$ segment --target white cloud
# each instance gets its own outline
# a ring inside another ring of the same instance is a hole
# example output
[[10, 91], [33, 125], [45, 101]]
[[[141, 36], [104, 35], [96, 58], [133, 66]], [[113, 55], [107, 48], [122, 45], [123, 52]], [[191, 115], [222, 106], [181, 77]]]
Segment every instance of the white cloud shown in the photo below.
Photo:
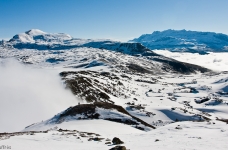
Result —
[[200, 55], [196, 53], [184, 53], [172, 52], [165, 50], [155, 50], [156, 53], [178, 60], [183, 62], [187, 62], [193, 64], [199, 65], [216, 71], [228, 71], [228, 53], [211, 53], [207, 55]]
[[25, 65], [21, 64], [14, 60], [5, 60], [0, 62], [0, 117], [1, 121], [0, 126], [0, 132], [7, 132], [20, 131], [26, 126], [31, 124], [37, 122], [47, 119], [64, 110], [70, 106], [77, 105], [78, 101], [71, 93], [69, 90], [65, 90], [60, 78], [55, 70], [39, 69], [35, 69]]

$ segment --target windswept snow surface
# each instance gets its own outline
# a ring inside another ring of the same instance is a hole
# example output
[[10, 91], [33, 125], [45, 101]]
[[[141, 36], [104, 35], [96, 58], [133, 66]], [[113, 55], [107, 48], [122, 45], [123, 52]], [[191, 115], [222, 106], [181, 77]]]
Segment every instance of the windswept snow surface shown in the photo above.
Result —
[[[105, 139], [112, 139], [113, 137], [117, 137], [124, 141], [124, 146], [131, 150], [142, 150], [160, 149], [164, 150], [169, 149], [173, 150], [180, 149], [184, 149], [191, 150], [195, 149], [199, 150], [212, 149], [218, 149], [225, 150], [227, 149], [228, 131], [228, 126], [221, 122], [208, 123], [206, 122], [180, 122], [173, 124], [168, 125], [152, 131], [146, 133], [142, 131], [136, 130], [125, 125], [114, 123], [108, 121], [104, 121], [88, 120], [90, 121], [68, 122], [60, 125], [61, 129], [65, 128], [69, 130], [75, 130], [96, 133], [101, 135], [97, 137], [105, 138], [104, 140], [98, 141], [88, 141], [89, 137], [81, 137], [77, 133], [69, 134], [66, 132], [62, 133], [54, 130], [50, 131], [47, 133], [36, 133], [33, 135], [27, 134], [20, 136], [14, 136], [7, 140], [1, 140], [0, 143], [2, 145], [7, 145], [11, 147], [11, 149], [23, 150], [28, 149], [38, 150], [42, 149], [55, 150], [70, 149], [68, 150], [81, 149], [86, 150], [90, 149], [99, 150], [101, 149], [106, 150], [115, 146], [111, 144], [106, 145]], [[76, 138], [80, 137], [80, 139]]]

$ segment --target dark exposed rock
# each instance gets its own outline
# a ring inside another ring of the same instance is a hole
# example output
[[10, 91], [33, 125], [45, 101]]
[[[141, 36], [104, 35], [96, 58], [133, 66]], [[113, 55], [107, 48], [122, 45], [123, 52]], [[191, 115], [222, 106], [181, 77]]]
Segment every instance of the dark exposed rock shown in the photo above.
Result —
[[180, 126], [178, 126], [176, 127], [174, 128], [180, 130], [182, 129]]
[[107, 142], [104, 144], [111, 144], [111, 142]]
[[105, 138], [100, 138], [96, 137], [94, 138], [89, 138], [88, 141], [100, 141], [104, 139]]
[[[72, 79], [68, 79], [64, 82], [66, 83], [66, 87], [70, 89], [71, 90], [73, 94], [78, 95], [80, 97], [84, 97], [84, 98], [87, 102], [102, 101], [100, 100], [106, 101], [113, 102], [111, 101], [110, 101], [110, 97], [105, 93], [94, 87], [93, 83], [92, 85], [92, 80], [86, 77], [80, 76], [74, 76], [76, 77]], [[59, 75], [63, 76], [66, 76], [67, 73], [64, 73], [64, 72]], [[77, 72], [74, 72], [75, 75], [77, 75]]]
[[197, 100], [194, 101], [198, 104], [200, 104], [210, 100], [210, 98], [208, 97], [204, 97], [204, 98]]
[[221, 119], [217, 118], [215, 119], [223, 122], [224, 122], [228, 124], [228, 119]]
[[127, 150], [125, 146], [116, 146], [110, 149], [111, 150]]
[[158, 82], [154, 81], [151, 81], [139, 79], [137, 79], [134, 81], [141, 82], [142, 82], [150, 84], [156, 84]]
[[114, 145], [123, 144], [124, 142], [119, 139], [120, 138], [114, 137], [112, 141], [112, 142]]
[[157, 139], [154, 141], [157, 142], [161, 140]]
[[152, 72], [136, 64], [128, 64], [127, 67], [132, 71], [139, 73], [144, 73], [142, 74], [147, 73], [152, 73]]
[[[122, 97], [127, 98], [127, 95], [121, 90], [118, 88], [124, 88], [123, 82], [119, 81], [118, 82], [119, 78], [115, 74], [107, 72], [84, 71], [72, 72], [74, 71], [70, 71], [68, 72], [61, 72], [60, 75], [65, 82], [67, 88], [71, 90], [73, 94], [87, 101], [88, 102], [100, 102], [98, 101], [104, 102], [115, 103], [109, 98], [111, 97], [107, 94], [110, 94], [116, 97]], [[96, 79], [103, 79], [103, 77], [108, 78], [112, 80], [118, 81], [114, 84], [108, 84], [101, 82]], [[67, 77], [70, 76], [70, 78]]]

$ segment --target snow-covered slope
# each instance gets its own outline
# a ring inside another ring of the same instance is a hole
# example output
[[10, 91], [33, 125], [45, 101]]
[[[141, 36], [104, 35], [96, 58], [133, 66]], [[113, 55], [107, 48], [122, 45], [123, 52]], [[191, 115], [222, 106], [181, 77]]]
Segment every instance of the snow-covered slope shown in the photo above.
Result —
[[174, 30], [168, 29], [170, 30], [160, 31], [155, 31], [151, 34], [146, 34], [142, 35], [138, 38], [131, 40], [131, 42], [138, 42], [151, 49], [167, 49], [173, 51], [182, 52], [182, 51], [195, 53], [196, 52], [203, 54], [209, 51], [212, 52], [228, 52], [228, 35], [222, 34], [223, 33], [205, 32], [190, 31], [184, 30]]
[[108, 103], [98, 102], [91, 104], [83, 104], [77, 105], [73, 107], [70, 107], [64, 111], [56, 115], [52, 118], [43, 122], [37, 123], [26, 127], [24, 131], [44, 130], [44, 127], [46, 127], [46, 130], [54, 126], [58, 126], [58, 124], [61, 124], [65, 122], [70, 122], [80, 120], [81, 120], [102, 119], [125, 124], [133, 127], [140, 130], [145, 131], [149, 131], [156, 128], [151, 125], [134, 116], [130, 115], [123, 107], [116, 105]]
[[[0, 144], [8, 146], [17, 149], [63, 149], [61, 148], [75, 149], [75, 147], [82, 149], [110, 149], [116, 146], [109, 140], [118, 137], [124, 142], [121, 146], [126, 146], [127, 149], [143, 149], [148, 150], [152, 148], [157, 149], [227, 149], [226, 141], [228, 140], [227, 131], [228, 133], [227, 122], [227, 95], [216, 93], [228, 78], [226, 72], [219, 74], [214, 74], [179, 76], [171, 75], [157, 76], [156, 83], [153, 84], [144, 82], [139, 82], [132, 80], [138, 77], [137, 75], [129, 76], [133, 79], [128, 79], [125, 75], [123, 79], [119, 79], [124, 85], [128, 85], [129, 90], [125, 90], [132, 93], [131, 97], [126, 99], [123, 97], [117, 98], [113, 97], [109, 94], [113, 101], [124, 108], [132, 115], [137, 117], [152, 125], [157, 128], [146, 132], [116, 121], [102, 120], [106, 118], [127, 119], [131, 119], [131, 117], [114, 109], [106, 109], [95, 107], [95, 113], [99, 113], [101, 117], [95, 118], [91, 118], [93, 112], [86, 112], [91, 109], [84, 109], [79, 106], [89, 106], [82, 104], [72, 107], [48, 120], [28, 126], [22, 132], [14, 133], [0, 133]], [[198, 103], [194, 100], [203, 99], [206, 97], [210, 98], [206, 102]], [[195, 88], [198, 92], [190, 92], [189, 87]], [[104, 81], [109, 79], [109, 75], [106, 78], [102, 77]], [[142, 80], [147, 80], [144, 75]]]
[[117, 146], [112, 144], [112, 138], [117, 137], [125, 143], [120, 146], [124, 146], [128, 149], [133, 150], [148, 150], [155, 149], [168, 150], [166, 149], [174, 150], [193, 149], [198, 150], [213, 149], [226, 150], [228, 137], [227, 138], [228, 130], [228, 126], [222, 122], [216, 121], [214, 123], [200, 122], [179, 122], [175, 124], [171, 124], [143, 134], [143, 131], [138, 130], [125, 125], [105, 121], [97, 120], [84, 120], [79, 122], [75, 121], [74, 123], [68, 122], [63, 125], [59, 128], [58, 127], [48, 131], [40, 132], [29, 132], [6, 134], [1, 136], [2, 139], [5, 138], [5, 140], [0, 140], [0, 144], [6, 146], [10, 147], [11, 149], [24, 150], [30, 149], [37, 150], [43, 149], [48, 150], [60, 150], [64, 149], [73, 150], [77, 149], [84, 150], [92, 149], [95, 150], [107, 150]]

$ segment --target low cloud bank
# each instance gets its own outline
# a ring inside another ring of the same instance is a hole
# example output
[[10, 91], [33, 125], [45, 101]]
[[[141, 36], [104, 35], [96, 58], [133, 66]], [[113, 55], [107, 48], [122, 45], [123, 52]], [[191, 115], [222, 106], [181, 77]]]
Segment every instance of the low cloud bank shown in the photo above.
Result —
[[212, 53], [205, 55], [200, 55], [196, 53], [195, 54], [191, 53], [186, 53], [172, 52], [165, 50], [155, 50], [156, 53], [178, 60], [183, 62], [187, 62], [193, 64], [199, 65], [216, 71], [228, 71], [228, 53]]
[[71, 93], [69, 90], [65, 90], [57, 71], [53, 70], [41, 69], [35, 69], [25, 65], [21, 64], [15, 60], [8, 59], [6, 60], [0, 60], [0, 132], [9, 132], [20, 131], [25, 127], [33, 123], [48, 119], [54, 115], [64, 110], [70, 106], [77, 105], [78, 101]]

